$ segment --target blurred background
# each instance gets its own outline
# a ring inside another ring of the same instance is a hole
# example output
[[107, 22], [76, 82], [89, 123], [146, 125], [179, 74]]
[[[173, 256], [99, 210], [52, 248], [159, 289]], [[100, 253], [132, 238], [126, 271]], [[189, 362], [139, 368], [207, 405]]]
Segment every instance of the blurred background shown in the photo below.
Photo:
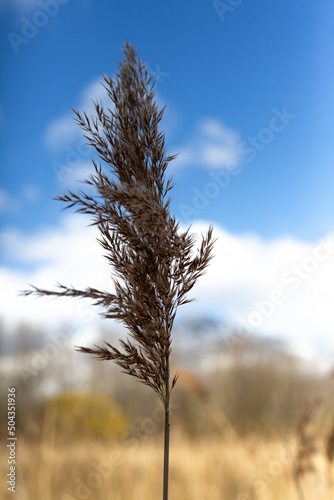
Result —
[[[199, 280], [191, 295], [198, 300], [179, 309], [173, 334], [173, 371], [180, 374], [173, 398], [171, 464], [171, 498], [248, 499], [265, 498], [333, 498], [334, 413], [333, 394], [334, 341], [334, 176], [333, 163], [334, 5], [329, 1], [277, 2], [230, 0], [179, 2], [80, 0], [0, 0], [1, 60], [0, 97], [1, 163], [0, 208], [0, 435], [7, 434], [7, 387], [17, 388], [18, 499], [156, 498], [161, 488], [162, 448], [162, 418], [159, 403], [149, 389], [126, 377], [111, 363], [99, 362], [75, 351], [74, 345], [91, 345], [104, 339], [115, 343], [126, 334], [121, 324], [102, 319], [90, 302], [18, 296], [30, 284], [51, 289], [57, 284], [110, 289], [110, 272], [88, 218], [71, 212], [52, 199], [68, 188], [79, 190], [92, 169], [93, 154], [73, 118], [71, 107], [92, 114], [94, 98], [109, 106], [101, 75], [115, 76], [125, 40], [133, 44], [156, 77], [156, 101], [167, 106], [162, 125], [169, 154], [179, 153], [168, 169], [174, 180], [171, 209], [184, 229], [191, 224], [194, 233], [200, 235], [212, 223], [216, 237], [215, 256], [205, 276]], [[6, 448], [2, 446], [0, 468], [3, 479], [8, 469]], [[0, 488], [1, 499], [9, 495], [5, 479]]]

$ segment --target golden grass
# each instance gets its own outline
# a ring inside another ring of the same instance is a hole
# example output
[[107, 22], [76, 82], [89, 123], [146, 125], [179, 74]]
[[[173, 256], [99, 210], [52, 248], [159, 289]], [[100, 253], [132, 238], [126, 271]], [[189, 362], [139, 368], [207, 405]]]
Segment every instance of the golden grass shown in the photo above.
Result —
[[[148, 440], [141, 442], [129, 439], [126, 444], [87, 442], [75, 442], [55, 446], [54, 436], [50, 435], [39, 444], [26, 442], [23, 438], [19, 439], [18, 448], [17, 472], [18, 476], [17, 497], [21, 500], [154, 500], [161, 498], [162, 490], [162, 451], [160, 441]], [[170, 490], [170, 500], [288, 500], [298, 500], [285, 452], [280, 442], [265, 442], [258, 438], [248, 438], [243, 441], [232, 439], [227, 442], [222, 439], [209, 439], [192, 442], [184, 440], [175, 432], [171, 443]], [[327, 464], [318, 457], [317, 474], [311, 474], [303, 480], [305, 500], [328, 500], [334, 498], [334, 490]], [[5, 451], [0, 457], [2, 478], [7, 472]], [[6, 483], [1, 481], [0, 499], [12, 498], [6, 492]]]

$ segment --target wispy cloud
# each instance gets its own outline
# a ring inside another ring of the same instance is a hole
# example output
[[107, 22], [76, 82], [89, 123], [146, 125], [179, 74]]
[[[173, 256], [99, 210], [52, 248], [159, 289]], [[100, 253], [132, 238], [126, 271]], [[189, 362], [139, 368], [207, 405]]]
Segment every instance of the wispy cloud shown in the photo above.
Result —
[[190, 164], [200, 166], [206, 168], [226, 168], [233, 164], [237, 163], [239, 160], [238, 146], [240, 142], [238, 134], [224, 125], [221, 121], [210, 119], [206, 119], [199, 122], [194, 132], [190, 138], [183, 146], [179, 148], [180, 153], [176, 161], [181, 166], [185, 166]]
[[[84, 182], [93, 172], [93, 168], [91, 163], [87, 162], [83, 162], [77, 166], [71, 167], [64, 167], [63, 171], [58, 171], [58, 177], [65, 189], [77, 189], [83, 187], [78, 184]], [[86, 184], [84, 189], [88, 190], [89, 188]]]
[[[189, 140], [176, 150], [180, 152], [176, 161], [179, 166], [185, 166], [190, 164], [197, 165], [209, 168], [226, 168], [238, 162], [240, 158], [238, 151], [238, 147], [240, 140], [238, 134], [224, 125], [221, 121], [210, 119], [202, 119], [198, 124]], [[45, 135], [45, 141], [48, 147], [53, 148], [68, 146], [82, 138], [82, 132], [75, 121], [73, 113], [70, 112], [65, 115], [59, 117], [52, 121], [47, 128]], [[89, 115], [94, 115], [95, 111], [93, 101], [101, 101], [108, 108], [112, 104], [101, 82], [102, 78], [99, 77], [81, 91], [78, 105], [74, 107], [80, 111], [84, 111]], [[168, 116], [175, 116], [175, 111], [169, 111], [167, 107], [166, 117], [163, 122], [168, 121]], [[166, 128], [171, 128], [171, 124]]]
[[[82, 131], [74, 119], [74, 113], [70, 111], [65, 115], [61, 116], [52, 121], [47, 128], [45, 135], [45, 141], [48, 147], [53, 148], [62, 147], [82, 138]], [[93, 104], [93, 100], [105, 103], [108, 98], [106, 90], [101, 83], [103, 78], [101, 76], [81, 91], [79, 99], [78, 106], [73, 106], [81, 112], [85, 111], [88, 116], [95, 115], [95, 109]], [[108, 106], [110, 107], [109, 101]]]
[[40, 198], [40, 191], [38, 186], [32, 184], [28, 184], [21, 187], [19, 194], [15, 196], [7, 190], [0, 187], [0, 213], [14, 213], [19, 211], [28, 203], [36, 203]]
[[49, 328], [53, 325], [62, 324], [67, 321], [79, 326], [96, 317], [88, 303], [59, 299], [56, 304], [54, 300], [18, 296], [18, 291], [27, 288], [29, 283], [46, 288], [54, 288], [57, 282], [78, 287], [95, 286], [104, 289], [110, 285], [108, 264], [101, 254], [100, 248], [96, 240], [97, 233], [95, 227], [87, 227], [90, 221], [83, 216], [72, 215], [62, 218], [58, 228], [44, 229], [35, 234], [27, 235], [12, 230], [5, 233], [1, 243], [1, 252], [6, 261], [11, 261], [11, 267], [5, 266], [0, 267], [0, 279], [3, 288], [6, 292], [0, 304], [0, 315], [9, 326], [23, 322], [28, 322]]

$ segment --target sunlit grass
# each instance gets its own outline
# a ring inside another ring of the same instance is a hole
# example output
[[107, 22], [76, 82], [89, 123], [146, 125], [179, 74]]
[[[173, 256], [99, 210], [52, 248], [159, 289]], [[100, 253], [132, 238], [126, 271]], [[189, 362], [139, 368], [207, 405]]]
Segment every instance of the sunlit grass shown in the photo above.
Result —
[[[161, 471], [163, 466], [160, 442], [157, 438], [140, 440], [130, 439], [122, 444], [117, 442], [73, 441], [69, 443], [55, 444], [54, 435], [45, 435], [40, 443], [30, 443], [21, 438], [18, 444], [18, 455], [17, 468], [18, 474], [17, 497], [23, 500], [81, 500], [85, 499], [104, 500], [152, 500], [161, 497]], [[266, 441], [254, 437], [242, 440], [230, 439], [204, 439], [191, 442], [183, 439], [175, 432], [171, 445], [170, 498], [174, 500], [256, 500], [261, 499], [272, 500], [293, 500], [298, 499], [287, 456], [283, 446], [280, 442]], [[305, 500], [332, 499], [334, 492], [329, 465], [319, 456], [316, 472], [303, 479], [303, 484]], [[6, 474], [6, 463], [5, 452], [1, 451], [1, 475]], [[6, 498], [6, 485], [2, 482], [1, 498]]]

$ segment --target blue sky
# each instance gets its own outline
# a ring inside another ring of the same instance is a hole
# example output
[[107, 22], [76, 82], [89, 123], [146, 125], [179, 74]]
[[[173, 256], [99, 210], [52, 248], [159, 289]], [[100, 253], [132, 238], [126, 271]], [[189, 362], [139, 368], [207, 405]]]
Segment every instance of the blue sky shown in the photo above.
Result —
[[[188, 137], [194, 134], [197, 123], [206, 118], [219, 121], [237, 134], [241, 141], [255, 135], [270, 122], [273, 108], [286, 109], [296, 117], [282, 134], [278, 134], [252, 162], [243, 161], [243, 172], [201, 212], [202, 216], [223, 224], [232, 231], [254, 231], [269, 238], [288, 233], [312, 241], [334, 226], [334, 204], [331, 187], [334, 179], [332, 165], [334, 150], [332, 137], [333, 95], [333, 36], [331, 28], [334, 6], [329, 2], [287, 2], [243, 1], [231, 11], [218, 4], [216, 10], [213, 2], [107, 2], [70, 0], [63, 5], [58, 4], [58, 12], [53, 18], [45, 13], [46, 22], [27, 43], [8, 37], [9, 33], [23, 36], [22, 30], [27, 24], [22, 18], [43, 23], [43, 17], [36, 16], [44, 1], [3, 2], [1, 15], [2, 55], [1, 96], [2, 122], [2, 187], [15, 198], [21, 197], [26, 185], [37, 186], [41, 196], [34, 204], [24, 201], [21, 210], [5, 213], [5, 224], [13, 224], [30, 231], [41, 223], [57, 223], [59, 205], [50, 199], [61, 190], [52, 168], [53, 161], [63, 162], [65, 149], [50, 150], [45, 143], [45, 130], [52, 121], [69, 112], [70, 106], [78, 106], [80, 92], [103, 73], [114, 74], [125, 38], [133, 43], [152, 70], [167, 74], [157, 86], [160, 99], [169, 106], [172, 116], [168, 139], [169, 148], [181, 152]], [[177, 185], [174, 191], [174, 211], [183, 217], [178, 204], [192, 202], [194, 190], [210, 180], [206, 164], [190, 165], [175, 174]], [[217, 11], [224, 17], [222, 22]]]
[[[64, 227], [64, 211], [51, 197], [62, 193], [65, 186], [88, 171], [90, 154], [84, 148], [80, 132], [71, 121], [71, 106], [81, 109], [89, 107], [89, 99], [100, 95], [98, 83], [101, 73], [114, 75], [125, 39], [134, 44], [141, 57], [159, 77], [156, 88], [158, 101], [168, 105], [164, 124], [169, 152], [180, 152], [179, 158], [170, 169], [177, 183], [173, 191], [172, 210], [183, 224], [211, 223], [233, 238], [257, 240], [268, 247], [278, 241], [294, 241], [296, 246], [309, 248], [334, 231], [334, 148], [333, 133], [334, 97], [333, 34], [334, 6], [331, 1], [271, 2], [263, 0], [214, 2], [197, 0], [188, 2], [65, 0], [3, 0], [0, 7], [1, 21], [0, 127], [2, 138], [0, 203], [3, 270], [38, 269], [39, 262], [17, 254], [11, 245], [25, 241], [27, 245], [44, 233], [61, 232]], [[59, 176], [59, 164], [66, 167]]]

